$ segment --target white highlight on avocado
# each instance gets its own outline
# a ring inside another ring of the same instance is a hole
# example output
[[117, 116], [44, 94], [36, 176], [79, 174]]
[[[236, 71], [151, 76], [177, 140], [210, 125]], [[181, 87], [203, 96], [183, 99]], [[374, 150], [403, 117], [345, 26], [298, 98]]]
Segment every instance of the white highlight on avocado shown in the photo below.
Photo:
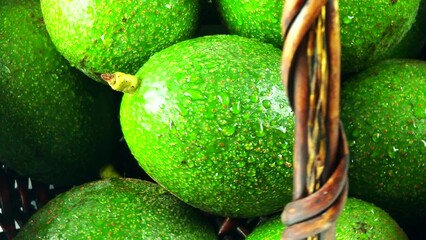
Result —
[[166, 103], [166, 99], [167, 89], [164, 85], [163, 83], [152, 83], [152, 88], [155, 90], [150, 90], [145, 92], [144, 94], [145, 104], [144, 106], [147, 113], [154, 114], [161, 110], [161, 105], [167, 104]]

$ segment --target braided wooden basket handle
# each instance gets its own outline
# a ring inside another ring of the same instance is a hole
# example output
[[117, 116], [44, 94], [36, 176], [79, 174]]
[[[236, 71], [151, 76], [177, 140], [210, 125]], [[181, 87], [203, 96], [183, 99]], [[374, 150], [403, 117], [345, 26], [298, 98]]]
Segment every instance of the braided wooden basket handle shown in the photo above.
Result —
[[288, 226], [283, 234], [281, 239], [335, 239], [335, 223], [346, 201], [348, 187], [347, 176], [349, 151], [343, 127], [339, 120], [340, 96], [340, 30], [338, 8], [338, 0], [317, 0], [313, 1], [299, 0], [287, 0], [284, 5], [282, 16], [282, 31], [284, 35], [284, 42], [282, 60], [282, 81], [286, 87], [290, 104], [295, 114], [295, 137], [294, 160], [293, 201], [287, 205], [282, 214], [282, 222]]

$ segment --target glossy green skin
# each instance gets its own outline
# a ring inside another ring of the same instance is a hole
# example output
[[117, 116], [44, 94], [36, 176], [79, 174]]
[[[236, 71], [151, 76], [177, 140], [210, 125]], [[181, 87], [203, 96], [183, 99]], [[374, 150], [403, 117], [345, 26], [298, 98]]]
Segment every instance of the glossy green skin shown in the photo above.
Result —
[[[400, 0], [396, 1], [386, 0], [339, 0], [341, 33], [342, 59], [342, 71], [346, 73], [356, 72], [373, 64], [380, 60], [384, 59], [388, 53], [396, 44], [400, 42], [415, 20], [420, 0]], [[218, 0], [220, 11], [225, 24], [229, 29], [231, 33], [254, 38], [271, 43], [278, 47], [282, 48], [281, 19], [281, 12], [283, 8], [284, 1], [280, 0], [260, 0], [256, 1], [242, 0]]]
[[168, 48], [153, 56], [140, 70], [137, 74], [142, 84], [134, 95], [124, 94], [120, 110], [121, 124], [125, 139], [135, 157], [144, 170], [154, 179], [185, 202], [210, 213], [225, 216], [246, 217], [263, 215], [278, 211], [291, 199], [292, 177], [292, 158], [294, 126], [294, 119], [280, 79], [280, 51], [271, 45], [238, 36], [226, 35], [213, 35], [182, 42]]
[[[354, 198], [349, 198], [336, 224], [336, 240], [351, 240], [355, 239], [364, 240], [378, 239], [401, 240], [408, 240], [408, 238], [404, 232], [399, 226], [385, 211], [370, 203]], [[253, 231], [247, 238], [247, 240], [279, 240], [285, 228], [281, 221], [280, 216], [276, 216], [268, 220], [257, 227]]]
[[236, 34], [247, 37], [253, 38], [273, 44], [277, 47], [281, 48], [283, 43], [280, 24], [281, 14], [284, 2], [280, 0], [260, 0], [256, 1], [242, 0], [217, 0], [218, 4], [218, 8], [224, 23], [232, 34]]
[[70, 67], [68, 63], [56, 50], [48, 35], [43, 22], [39, 1], [4, 0], [0, 7], [0, 20], [2, 24], [0, 32], [0, 161], [22, 174], [45, 182], [57, 185], [68, 185], [77, 184], [96, 178], [100, 167], [111, 160], [115, 143], [118, 139], [117, 134], [119, 127], [117, 116], [118, 112], [118, 100], [107, 87], [95, 83], [77, 70]]
[[413, 60], [388, 60], [366, 70], [343, 84], [342, 89], [342, 98], [341, 119], [345, 127], [351, 154], [351, 161], [349, 171], [350, 195], [361, 198], [377, 205], [386, 211], [402, 225], [419, 222], [426, 222], [426, 114], [425, 110], [426, 98], [426, 62]]
[[208, 222], [198, 211], [182, 202], [158, 185], [150, 182], [136, 179], [113, 178], [87, 183], [74, 188], [56, 197], [34, 214], [24, 227], [20, 231], [15, 239], [128, 239], [150, 239], [213, 240], [217, 238], [213, 227]]
[[114, 1], [94, 0], [80, 1], [58, 0], [41, 0], [41, 5], [47, 28], [52, 40], [59, 51], [71, 64], [84, 72], [93, 79], [103, 82], [99, 74], [106, 73], [111, 73], [119, 71], [134, 74], [147, 59], [154, 53], [175, 43], [191, 37], [195, 29], [199, 13], [199, 0], [172, 0], [168, 1], [152, 0], [130, 0]]

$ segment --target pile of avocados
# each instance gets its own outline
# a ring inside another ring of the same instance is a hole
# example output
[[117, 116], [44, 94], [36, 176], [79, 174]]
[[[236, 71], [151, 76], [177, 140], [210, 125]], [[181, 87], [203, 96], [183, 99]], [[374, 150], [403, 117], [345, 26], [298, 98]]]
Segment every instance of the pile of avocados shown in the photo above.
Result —
[[[241, 1], [235, 0], [141, 0], [133, 1], [3, 0], [0, 6], [0, 159], [2, 170], [10, 169], [39, 183], [61, 187], [65, 190], [35, 212], [26, 223], [22, 223], [15, 239], [279, 239], [284, 228], [278, 215], [292, 198], [293, 174], [294, 116], [281, 80], [281, 52], [283, 41], [279, 26], [284, 0]], [[349, 197], [337, 224], [336, 239], [424, 239], [426, 222], [426, 47], [426, 0], [375, 0], [354, 1], [340, 0], [339, 4], [342, 46], [341, 117], [350, 146]], [[226, 230], [221, 229], [223, 220], [230, 221]]]

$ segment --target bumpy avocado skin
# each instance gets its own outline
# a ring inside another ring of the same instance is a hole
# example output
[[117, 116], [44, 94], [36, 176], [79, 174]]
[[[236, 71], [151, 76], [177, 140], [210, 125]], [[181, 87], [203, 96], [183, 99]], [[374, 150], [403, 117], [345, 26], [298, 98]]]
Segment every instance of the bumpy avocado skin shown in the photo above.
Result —
[[144, 170], [154, 179], [185, 202], [205, 211], [219, 215], [245, 217], [263, 215], [278, 211], [291, 199], [292, 177], [292, 155], [294, 126], [294, 119], [280, 79], [280, 50], [270, 45], [251, 39], [230, 35], [213, 35], [194, 39], [178, 43], [154, 55], [140, 70], [137, 74], [141, 81], [141, 86], [133, 95], [125, 94], [121, 103], [120, 116], [124, 137], [136, 159]]
[[410, 29], [404, 37], [392, 50], [386, 58], [412, 58], [416, 59], [420, 57], [422, 48], [426, 42], [426, 34], [423, 32], [426, 27], [426, 0], [421, 0], [415, 21]]
[[[346, 203], [345, 207], [337, 221], [336, 228], [336, 239], [341, 240], [366, 239], [364, 240], [377, 239], [402, 240], [408, 240], [407, 236], [397, 223], [383, 210], [372, 204], [355, 198], [349, 198]], [[251, 234], [247, 238], [247, 240], [276, 240], [280, 239], [285, 227], [282, 223], [280, 216], [275, 216], [255, 228]]]
[[88, 183], [75, 187], [53, 199], [41, 209], [35, 213], [18, 234], [15, 239], [124, 239], [178, 239], [187, 240], [216, 239], [216, 234], [213, 227], [208, 222], [197, 210], [180, 201], [157, 184], [137, 179], [113, 178]]
[[54, 44], [62, 55], [73, 65], [95, 80], [103, 82], [99, 74], [119, 71], [134, 74], [147, 59], [154, 53], [175, 43], [191, 37], [197, 25], [199, 10], [199, 0], [173, 0], [169, 1], [151, 0], [139, 0], [109, 1], [95, 0], [79, 1], [57, 0], [41, 0], [41, 5], [46, 26]]
[[[350, 0], [339, 0], [342, 53], [342, 71], [346, 73], [351, 73], [359, 71], [387, 57], [389, 51], [403, 38], [414, 22], [419, 5], [420, 0], [360, 0], [356, 1]], [[231, 33], [247, 37], [255, 38], [273, 44], [278, 47], [282, 47], [281, 18], [281, 13], [284, 3], [280, 0], [261, 0], [257, 1], [239, 0], [218, 0], [219, 10], [225, 24]]]
[[96, 178], [100, 167], [113, 157], [113, 150], [119, 129], [118, 114], [118, 99], [107, 86], [100, 85], [88, 80], [86, 76], [77, 70], [70, 67], [68, 62], [59, 54], [50, 40], [43, 21], [39, 1], [4, 0], [0, 7], [0, 20], [2, 24], [0, 32], [0, 161], [22, 174], [38, 180], [57, 185], [66, 185], [77, 184]]
[[342, 70], [345, 72], [358, 72], [386, 58], [388, 53], [400, 42], [411, 28], [415, 20], [419, 6], [421, 0], [361, 0], [357, 1], [347, 0], [340, 0], [340, 15], [342, 54]]
[[264, 42], [270, 43], [277, 47], [281, 48], [283, 43], [280, 22], [282, 8], [283, 10], [284, 1], [278, 0], [261, 0], [257, 1], [239, 0], [217, 0], [219, 12], [225, 25], [232, 34], [237, 34], [246, 37], [255, 38]]
[[342, 100], [341, 117], [346, 129], [351, 152], [351, 160], [349, 172], [350, 195], [374, 203], [389, 213], [402, 226], [426, 222], [426, 113], [425, 109], [426, 99], [426, 61], [398, 59], [382, 62], [351, 78], [342, 85]]

